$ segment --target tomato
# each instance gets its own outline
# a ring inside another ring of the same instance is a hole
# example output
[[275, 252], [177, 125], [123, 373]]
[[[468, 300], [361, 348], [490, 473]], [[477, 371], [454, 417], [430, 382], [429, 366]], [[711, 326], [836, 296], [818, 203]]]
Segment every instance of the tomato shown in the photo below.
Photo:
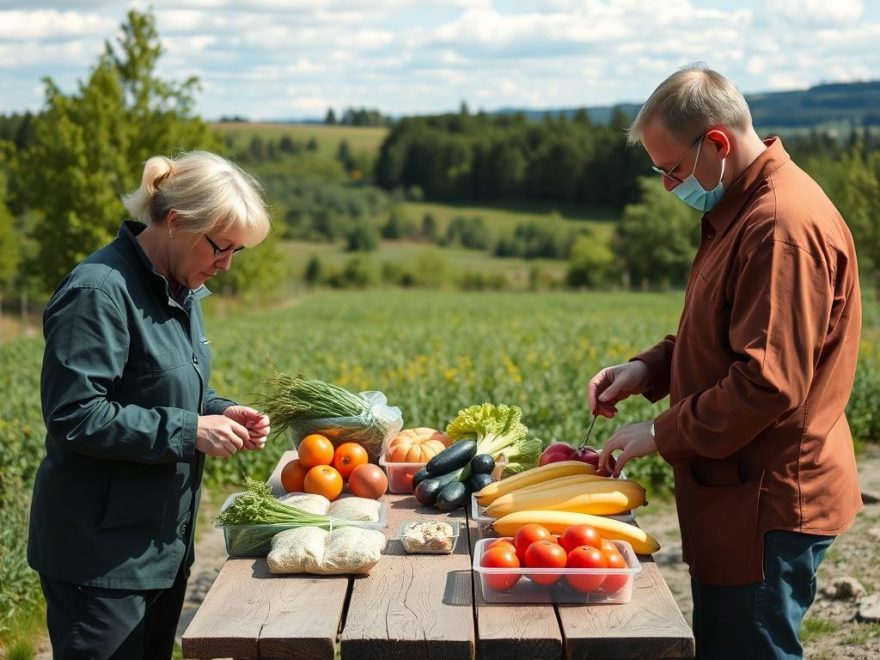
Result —
[[[480, 566], [488, 568], [520, 568], [520, 563], [515, 552], [509, 548], [499, 546], [485, 551], [481, 557], [480, 562]], [[510, 589], [516, 584], [520, 577], [518, 573], [498, 573], [496, 574], [482, 573], [486, 583], [493, 589], [501, 591], [506, 591]]]
[[[601, 586], [602, 591], [611, 594], [617, 593], [624, 588], [631, 577], [630, 574], [608, 574]], [[628, 568], [627, 562], [618, 550], [614, 545], [613, 551], [603, 552], [609, 569], [624, 569]]]
[[354, 495], [361, 497], [373, 499], [378, 499], [387, 491], [388, 485], [388, 479], [381, 467], [369, 463], [355, 466], [349, 476], [348, 483], [349, 488]]
[[334, 457], [334, 447], [331, 441], [325, 436], [318, 434], [312, 434], [305, 437], [300, 443], [297, 449], [298, 453], [298, 458], [305, 467], [310, 468], [319, 465], [331, 465]]
[[596, 528], [589, 525], [582, 524], [580, 525], [572, 525], [565, 530], [559, 540], [560, 545], [569, 553], [575, 548], [582, 545], [586, 545], [601, 549], [603, 540]]
[[368, 452], [360, 444], [353, 442], [348, 442], [340, 445], [335, 449], [334, 455], [332, 463], [344, 480], [348, 479], [355, 467], [369, 462]]
[[511, 549], [514, 553], [516, 552], [515, 547], [513, 543], [513, 537], [500, 537], [491, 541], [485, 546], [484, 551], [495, 547], [500, 546]]
[[602, 539], [601, 550], [606, 555], [615, 553], [620, 554], [620, 551], [618, 547], [612, 540]]
[[342, 477], [336, 469], [328, 465], [318, 465], [309, 469], [304, 478], [304, 491], [308, 493], [317, 494], [321, 495], [332, 501], [338, 497], [342, 491], [343, 485]]
[[546, 528], [540, 525], [532, 523], [521, 526], [514, 537], [514, 545], [516, 549], [516, 553], [521, 563], [524, 563], [525, 551], [531, 543], [538, 541], [547, 540], [553, 542], [554, 540], [551, 534]]
[[[541, 540], [529, 545], [525, 553], [525, 566], [533, 568], [545, 568], [562, 569], [566, 566], [567, 558], [566, 552], [560, 545], [549, 540]], [[549, 586], [557, 582], [562, 573], [534, 574], [529, 573], [528, 577], [538, 585]]]
[[297, 459], [293, 459], [284, 466], [281, 472], [280, 478], [282, 486], [286, 492], [302, 492], [304, 489], [304, 479], [308, 469]]
[[[566, 567], [582, 569], [603, 569], [607, 567], [607, 562], [605, 557], [599, 549], [586, 545], [575, 547], [568, 555]], [[580, 592], [587, 593], [592, 592], [599, 588], [606, 578], [604, 573], [598, 574], [567, 574], [566, 578], [570, 586]]]

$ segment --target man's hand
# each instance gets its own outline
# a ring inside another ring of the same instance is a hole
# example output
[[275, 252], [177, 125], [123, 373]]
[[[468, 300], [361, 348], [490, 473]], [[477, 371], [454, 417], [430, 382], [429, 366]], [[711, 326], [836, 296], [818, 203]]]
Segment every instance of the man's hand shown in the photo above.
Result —
[[247, 450], [261, 450], [265, 445], [266, 440], [270, 432], [270, 421], [268, 416], [250, 407], [238, 405], [228, 407], [224, 411], [224, 416], [232, 420], [245, 427], [247, 431], [247, 437], [244, 442], [243, 448]]
[[650, 387], [650, 373], [646, 364], [639, 360], [629, 362], [602, 369], [588, 383], [588, 401], [591, 412], [611, 419], [617, 412], [616, 404], [629, 396], [642, 393]]
[[[657, 452], [657, 447], [655, 439], [650, 433], [651, 421], [627, 425], [618, 430], [605, 444], [600, 456], [599, 467], [618, 477], [625, 464], [631, 459], [648, 455]], [[619, 449], [623, 451], [616, 457], [616, 463], [612, 469], [610, 462], [610, 458], [613, 452]]]
[[211, 457], [228, 457], [233, 455], [244, 446], [245, 442], [249, 440], [248, 429], [239, 423], [223, 415], [198, 416], [198, 422], [196, 440], [196, 449]]

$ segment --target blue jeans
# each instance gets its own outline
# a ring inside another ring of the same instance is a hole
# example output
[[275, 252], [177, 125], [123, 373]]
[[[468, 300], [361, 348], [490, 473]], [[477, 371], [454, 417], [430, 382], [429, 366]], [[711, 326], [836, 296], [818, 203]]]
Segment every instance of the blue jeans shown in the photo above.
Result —
[[801, 623], [816, 594], [816, 572], [834, 537], [775, 530], [764, 534], [764, 580], [760, 583], [737, 586], [709, 586], [692, 579], [691, 584], [694, 604], [693, 621], [697, 657], [705, 660], [728, 659], [734, 660], [797, 659], [804, 657], [799, 637]]

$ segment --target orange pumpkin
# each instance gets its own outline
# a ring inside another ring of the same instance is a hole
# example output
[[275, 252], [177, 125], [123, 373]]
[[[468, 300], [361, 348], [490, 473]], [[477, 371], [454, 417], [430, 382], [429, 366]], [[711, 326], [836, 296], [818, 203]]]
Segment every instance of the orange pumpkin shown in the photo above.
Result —
[[443, 434], [434, 429], [425, 427], [404, 429], [391, 440], [386, 451], [386, 462], [397, 462], [420, 463], [426, 462], [442, 451], [450, 444], [450, 440]]

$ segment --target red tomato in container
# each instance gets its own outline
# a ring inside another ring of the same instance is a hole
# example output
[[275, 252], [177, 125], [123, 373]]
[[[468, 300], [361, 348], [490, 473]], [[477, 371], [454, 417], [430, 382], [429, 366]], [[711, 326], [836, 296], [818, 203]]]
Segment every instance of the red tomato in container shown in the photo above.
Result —
[[541, 525], [532, 523], [524, 525], [517, 531], [514, 537], [514, 545], [516, 549], [516, 553], [521, 563], [525, 563], [525, 553], [528, 547], [534, 542], [546, 540], [551, 542], [555, 542], [555, 540], [549, 531]]
[[515, 547], [513, 543], [513, 537], [500, 537], [493, 540], [486, 545], [484, 552], [495, 547], [502, 546], [511, 550], [515, 553], [516, 551]]
[[[488, 568], [520, 568], [520, 563], [515, 552], [509, 548], [500, 545], [484, 552], [480, 561], [481, 566]], [[517, 573], [502, 573], [494, 574], [482, 573], [486, 583], [493, 589], [501, 591], [506, 591], [512, 588], [518, 582], [520, 575]]]
[[532, 568], [560, 569], [560, 572], [543, 574], [529, 573], [528, 577], [538, 585], [549, 586], [557, 582], [561, 576], [561, 570], [565, 568], [567, 560], [567, 554], [561, 545], [549, 540], [535, 541], [525, 551], [525, 566]]
[[[611, 574], [607, 575], [601, 586], [601, 590], [609, 594], [616, 594], [624, 588], [632, 575], [628, 574]], [[611, 544], [613, 548], [603, 552], [609, 569], [624, 569], [628, 568], [627, 562], [614, 544]]]
[[[568, 555], [566, 568], [581, 569], [605, 569], [607, 565], [607, 560], [600, 550], [591, 546], [584, 545], [574, 548]], [[605, 572], [596, 574], [566, 574], [566, 579], [571, 587], [580, 592], [585, 593], [593, 592], [600, 587], [606, 578]]]
[[559, 540], [560, 545], [569, 553], [578, 546], [587, 545], [601, 550], [603, 540], [596, 528], [589, 525], [582, 524], [569, 526], [561, 536]]

